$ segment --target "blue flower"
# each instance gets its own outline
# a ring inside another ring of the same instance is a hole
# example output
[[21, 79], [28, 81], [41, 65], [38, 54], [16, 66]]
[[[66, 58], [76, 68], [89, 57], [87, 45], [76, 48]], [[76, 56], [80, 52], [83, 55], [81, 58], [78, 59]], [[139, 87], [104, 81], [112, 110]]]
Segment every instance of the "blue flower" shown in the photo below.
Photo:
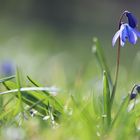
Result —
[[131, 44], [135, 45], [133, 44], [136, 44], [137, 40], [137, 37], [140, 37], [140, 32], [136, 30], [136, 29], [131, 27], [129, 24], [125, 23], [126, 24], [121, 24], [120, 29], [117, 31], [112, 40], [112, 46], [114, 46], [118, 38], [120, 38], [120, 45], [123, 46], [124, 46], [124, 45], [127, 39]]
[[6, 61], [2, 62], [2, 64], [0, 66], [0, 71], [2, 75], [6, 76], [10, 76], [14, 74], [15, 72], [14, 66], [12, 62], [8, 61]]
[[130, 100], [135, 99], [137, 95], [134, 91], [132, 94], [131, 92], [130, 99]]
[[131, 13], [129, 11], [125, 11], [126, 15], [127, 16], [129, 25], [133, 28], [135, 28], [137, 25], [137, 20], [135, 16]]

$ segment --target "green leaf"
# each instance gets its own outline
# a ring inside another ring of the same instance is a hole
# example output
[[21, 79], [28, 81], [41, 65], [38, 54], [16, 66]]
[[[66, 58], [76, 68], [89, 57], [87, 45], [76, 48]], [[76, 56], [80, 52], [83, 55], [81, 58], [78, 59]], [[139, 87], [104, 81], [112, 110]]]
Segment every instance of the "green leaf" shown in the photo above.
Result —
[[22, 95], [20, 90], [21, 86], [20, 80], [19, 71], [17, 67], [16, 76], [16, 80], [18, 91], [16, 92], [18, 92], [17, 96], [18, 94], [20, 108], [21, 112], [23, 113], [24, 110], [22, 102]]
[[110, 73], [107, 63], [105, 57], [102, 47], [101, 47], [97, 38], [93, 38], [93, 42], [94, 44], [92, 48], [92, 50], [96, 57], [98, 62], [100, 65], [102, 71], [105, 70], [107, 74], [109, 81], [109, 82], [111, 86], [111, 88], [113, 84]]
[[103, 77], [103, 94], [104, 108], [105, 122], [105, 126], [109, 127], [111, 122], [111, 114], [110, 99], [110, 92], [108, 80], [107, 75], [107, 74], [104, 70]]
[[[111, 127], [114, 127], [122, 121], [122, 118], [124, 118], [125, 114], [128, 113], [127, 108], [128, 108], [128, 105], [130, 100], [130, 95], [128, 95], [123, 101], [121, 104], [118, 111], [111, 125]], [[123, 117], [122, 117], [123, 116]]]
[[1, 83], [11, 80], [15, 78], [15, 75], [12, 75], [14, 76], [10, 76], [5, 78], [0, 79], [0, 83]]
[[28, 76], [27, 75], [28, 80], [34, 85], [37, 87], [39, 87], [39, 84], [38, 84], [32, 79]]
[[[50, 102], [54, 109], [54, 111], [61, 113], [64, 111], [62, 110], [64, 109], [60, 108], [59, 104], [57, 104], [55, 97], [50, 96], [46, 96], [47, 94], [43, 93], [48, 91], [48, 88], [46, 87], [27, 87], [23, 88], [24, 87], [20, 88], [21, 97], [23, 102], [28, 105], [35, 109], [39, 112], [44, 115], [46, 115], [46, 113], [48, 106], [48, 101]], [[19, 89], [16, 88], [16, 83], [15, 83], [11, 81], [7, 81], [6, 83], [5, 81], [6, 86], [10, 89], [12, 90], [3, 91], [5, 92], [0, 92], [1, 95], [14, 94], [14, 96], [16, 92], [16, 97], [20, 98], [19, 97], [17, 93], [19, 92]]]
[[[56, 105], [57, 103], [57, 105], [62, 112], [63, 108], [63, 107], [60, 102], [57, 102], [59, 101], [54, 98], [56, 97], [51, 96], [51, 94], [46, 90], [42, 90], [43, 93], [48, 96], [51, 100], [55, 102]], [[27, 77], [28, 79], [34, 86], [39, 87], [41, 86], [38, 84], [28, 76]], [[45, 89], [45, 88], [44, 87], [44, 89]]]

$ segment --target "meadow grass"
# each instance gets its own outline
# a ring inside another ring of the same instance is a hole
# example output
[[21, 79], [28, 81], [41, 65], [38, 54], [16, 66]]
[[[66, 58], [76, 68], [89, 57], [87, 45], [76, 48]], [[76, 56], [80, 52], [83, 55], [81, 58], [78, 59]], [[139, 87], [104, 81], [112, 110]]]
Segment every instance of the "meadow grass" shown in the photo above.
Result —
[[[118, 93], [122, 89], [117, 89], [115, 98], [111, 105], [111, 92], [113, 88], [113, 80], [111, 72], [109, 67], [106, 61], [106, 57], [102, 48], [99, 43], [97, 38], [94, 38], [92, 50], [93, 54], [96, 59], [98, 64], [101, 71], [102, 79], [98, 81], [95, 76], [95, 80], [91, 82], [92, 86], [88, 87], [89, 81], [85, 79], [89, 76], [88, 69], [85, 74], [81, 72], [76, 78], [74, 85], [69, 87], [64, 87], [64, 89], [57, 89], [50, 86], [46, 87], [38, 83], [38, 81], [31, 78], [31, 76], [23, 77], [18, 67], [15, 75], [1, 79], [0, 80], [0, 85], [1, 89], [0, 96], [0, 139], [13, 140], [17, 139], [20, 140], [35, 140], [33, 139], [42, 140], [46, 139], [53, 140], [95, 140], [101, 139], [108, 140], [140, 139], [140, 125], [139, 121], [140, 109], [138, 97], [132, 100], [130, 98], [131, 95], [126, 93], [123, 96], [123, 93]], [[121, 99], [117, 96], [121, 94], [122, 95]], [[128, 88], [131, 90], [133, 87]]]

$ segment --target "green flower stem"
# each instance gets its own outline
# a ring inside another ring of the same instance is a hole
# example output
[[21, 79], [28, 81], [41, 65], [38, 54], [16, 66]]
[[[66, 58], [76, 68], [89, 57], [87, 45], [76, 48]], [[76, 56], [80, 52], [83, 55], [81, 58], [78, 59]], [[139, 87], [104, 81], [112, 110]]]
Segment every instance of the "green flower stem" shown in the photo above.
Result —
[[120, 49], [121, 47], [120, 43], [120, 39], [119, 37], [119, 42], [117, 52], [117, 58], [116, 69], [115, 76], [115, 80], [112, 91], [111, 97], [111, 101], [110, 105], [112, 106], [114, 99], [117, 85], [118, 77], [119, 72], [120, 60], [120, 53], [121, 53]]

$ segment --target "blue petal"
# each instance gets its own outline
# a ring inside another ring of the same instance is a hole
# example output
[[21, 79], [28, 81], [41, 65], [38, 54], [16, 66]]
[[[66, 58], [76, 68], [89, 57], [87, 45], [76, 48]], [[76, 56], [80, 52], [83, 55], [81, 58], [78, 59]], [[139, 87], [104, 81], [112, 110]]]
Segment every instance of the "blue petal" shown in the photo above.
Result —
[[125, 43], [127, 38], [128, 38], [127, 25], [128, 24], [122, 24], [121, 27], [122, 29], [120, 37], [123, 43], [124, 42]]
[[133, 32], [132, 31], [129, 37], [129, 42], [132, 44], [136, 44], [137, 40], [137, 35]]
[[117, 31], [112, 40], [112, 46], [114, 47], [116, 42], [120, 35], [120, 31], [121, 30]]
[[136, 34], [133, 30], [134, 29], [129, 26], [126, 26], [127, 32], [129, 33], [127, 33], [128, 35], [128, 39], [131, 44], [136, 44], [137, 39], [137, 35]]
[[135, 29], [133, 29], [133, 30], [138, 37], [140, 37], [140, 32]]
[[126, 12], [126, 16], [128, 17], [128, 22], [131, 27], [134, 28], [137, 26], [137, 20], [135, 16], [131, 13], [130, 12]]

